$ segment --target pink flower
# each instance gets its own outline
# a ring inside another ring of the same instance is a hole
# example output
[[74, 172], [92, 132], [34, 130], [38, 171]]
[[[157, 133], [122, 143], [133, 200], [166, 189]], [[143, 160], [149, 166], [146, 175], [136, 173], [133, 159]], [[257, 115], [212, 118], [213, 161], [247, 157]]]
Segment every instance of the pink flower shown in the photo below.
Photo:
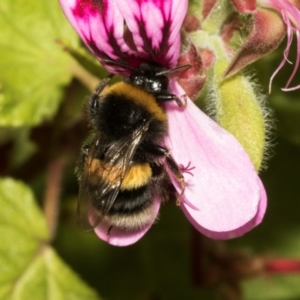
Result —
[[295, 90], [300, 88], [300, 84], [294, 87], [289, 87], [289, 86], [295, 75], [298, 69], [300, 60], [300, 12], [297, 7], [287, 0], [259, 0], [258, 3], [262, 6], [273, 9], [277, 10], [282, 16], [282, 18], [287, 28], [287, 45], [284, 52], [284, 57], [282, 61], [279, 66], [273, 74], [270, 80], [269, 89], [270, 91], [272, 82], [275, 76], [280, 70], [286, 62], [289, 62], [288, 57], [293, 38], [293, 34], [296, 33], [297, 45], [297, 55], [296, 60], [293, 71], [286, 84], [285, 88], [281, 90], [290, 91]]
[[[169, 134], [166, 138], [165, 143], [178, 165], [194, 167], [192, 171], [184, 173], [186, 188], [181, 204], [181, 209], [192, 224], [201, 232], [210, 237], [218, 239], [225, 239], [241, 236], [261, 222], [266, 208], [266, 194], [259, 178], [247, 154], [236, 139], [207, 116], [189, 99], [185, 110], [179, 109], [176, 103], [167, 103], [165, 107], [168, 115], [169, 125]], [[122, 62], [133, 67], [138, 67], [141, 62], [156, 63], [166, 68], [176, 67], [180, 52], [180, 29], [187, 10], [188, 0], [59, 0], [65, 14], [75, 29], [89, 48], [99, 60], [105, 65], [106, 69], [115, 74], [128, 75], [128, 69], [105, 64], [102, 60], [106, 58]], [[96, 234], [102, 239], [113, 245], [124, 246], [132, 244], [141, 238], [153, 224], [134, 232], [127, 232], [120, 228], [113, 227], [108, 235], [109, 225], [102, 222], [95, 230]], [[170, 84], [170, 90], [179, 97], [185, 93], [174, 79]], [[156, 210], [157, 214], [162, 200], [158, 195], [155, 199]], [[180, 188], [170, 173], [169, 175], [176, 189], [180, 193]]]

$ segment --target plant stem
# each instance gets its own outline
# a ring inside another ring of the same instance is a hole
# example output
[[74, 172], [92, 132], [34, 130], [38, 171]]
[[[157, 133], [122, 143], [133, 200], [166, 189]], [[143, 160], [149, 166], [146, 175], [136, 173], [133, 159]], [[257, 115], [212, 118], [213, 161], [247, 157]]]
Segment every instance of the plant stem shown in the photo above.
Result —
[[47, 170], [47, 175], [46, 188], [44, 198], [44, 210], [46, 221], [48, 225], [50, 232], [50, 243], [54, 239], [56, 232], [58, 220], [59, 212], [59, 203], [61, 192], [61, 187], [65, 165], [64, 161], [59, 158], [55, 158], [49, 162]]

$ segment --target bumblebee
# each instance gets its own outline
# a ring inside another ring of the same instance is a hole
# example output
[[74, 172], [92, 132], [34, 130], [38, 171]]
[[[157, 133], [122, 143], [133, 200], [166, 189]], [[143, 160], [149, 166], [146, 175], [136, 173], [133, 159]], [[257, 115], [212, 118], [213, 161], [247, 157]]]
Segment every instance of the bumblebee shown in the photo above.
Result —
[[169, 80], [167, 76], [170, 73], [186, 67], [186, 65], [169, 70], [143, 63], [137, 70], [114, 61], [107, 60], [104, 62], [128, 68], [132, 73], [122, 81], [110, 86], [108, 84], [113, 75], [103, 79], [87, 102], [87, 115], [93, 131], [89, 139], [83, 147], [77, 170], [79, 182], [79, 193], [78, 216], [80, 222], [86, 230], [96, 228], [104, 219], [111, 226], [115, 226], [129, 231], [142, 228], [154, 220], [156, 216], [154, 210], [154, 193], [164, 194], [166, 178], [166, 166], [170, 170], [181, 186], [181, 196], [185, 187], [184, 178], [180, 168], [176, 163], [163, 143], [168, 131], [168, 121], [164, 106], [165, 101], [175, 101], [181, 108], [187, 104], [169, 91]]

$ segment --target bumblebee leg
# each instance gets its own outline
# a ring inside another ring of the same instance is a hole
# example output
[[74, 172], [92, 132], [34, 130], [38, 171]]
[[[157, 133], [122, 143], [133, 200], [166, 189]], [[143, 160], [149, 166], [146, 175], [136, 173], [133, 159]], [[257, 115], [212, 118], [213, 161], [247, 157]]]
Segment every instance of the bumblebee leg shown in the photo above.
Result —
[[176, 180], [180, 183], [181, 187], [181, 192], [176, 201], [176, 205], [180, 206], [182, 196], [183, 196], [185, 189], [186, 184], [185, 183], [184, 177], [179, 166], [177, 164], [171, 155], [168, 149], [164, 148], [165, 147], [155, 145], [152, 146], [148, 145], [147, 150], [148, 151], [152, 154], [153, 154], [166, 157], [166, 162], [173, 175], [175, 176]]
[[181, 188], [181, 192], [176, 200], [176, 205], [179, 206], [180, 206], [181, 202], [181, 199], [184, 193], [186, 184], [182, 173], [179, 166], [177, 164], [168, 151], [165, 155], [167, 164], [173, 174], [177, 180], [180, 184]]
[[180, 97], [183, 98], [183, 101], [175, 95], [173, 94], [160, 94], [156, 96], [157, 99], [162, 102], [171, 101], [175, 101], [180, 108], [185, 108], [187, 105], [187, 96], [185, 94]]

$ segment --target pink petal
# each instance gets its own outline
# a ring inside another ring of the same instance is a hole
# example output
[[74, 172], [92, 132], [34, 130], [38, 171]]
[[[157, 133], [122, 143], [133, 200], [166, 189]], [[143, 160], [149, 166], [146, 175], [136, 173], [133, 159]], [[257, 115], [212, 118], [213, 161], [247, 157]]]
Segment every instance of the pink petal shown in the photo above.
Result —
[[[124, 27], [124, 19], [117, 8], [114, 0], [104, 0], [100, 1], [90, 0], [59, 0], [62, 8], [69, 21], [95, 56], [100, 60], [104, 58], [109, 58], [113, 60], [118, 60], [127, 61], [129, 55], [133, 53], [123, 39]], [[120, 68], [113, 66], [106, 66], [106, 69], [111, 72], [120, 74], [126, 74], [126, 72], [119, 71]]]
[[196, 215], [199, 212], [191, 209], [186, 209], [189, 207], [186, 205], [182, 205], [181, 207], [186, 216], [191, 223], [198, 231], [211, 238], [216, 239], [229, 239], [238, 237], [243, 235], [259, 224], [260, 224], [263, 219], [266, 210], [267, 204], [267, 198], [265, 190], [260, 180], [259, 181], [261, 192], [261, 197], [258, 205], [258, 209], [256, 215], [248, 222], [235, 230], [228, 232], [219, 232], [208, 230], [200, 225], [197, 221], [201, 216]]
[[[167, 103], [167, 108], [169, 123], [169, 135], [166, 141], [167, 146], [177, 163], [186, 166], [190, 163], [195, 168], [191, 171], [192, 175], [186, 172], [184, 175], [187, 186], [181, 204], [183, 211], [194, 226], [202, 233], [213, 238], [223, 239], [241, 235], [248, 231], [261, 221], [265, 210], [266, 202], [265, 191], [247, 154], [236, 139], [207, 116], [190, 100], [183, 112], [173, 103]], [[179, 96], [185, 93], [177, 84], [173, 84], [172, 89]], [[172, 181], [176, 188], [180, 191], [178, 184], [170, 175]]]
[[180, 29], [187, 10], [188, 0], [115, 0], [119, 9], [123, 16], [129, 29], [133, 35], [133, 38], [139, 54], [168, 68], [174, 67], [176, 65], [180, 50]]
[[149, 223], [145, 228], [139, 230], [133, 231], [127, 231], [123, 229], [115, 227], [113, 227], [110, 231], [110, 235], [107, 234], [107, 233], [109, 229], [110, 225], [103, 221], [101, 223], [95, 230], [95, 232], [99, 238], [114, 246], [127, 246], [133, 244], [143, 237], [150, 228], [154, 222], [157, 216], [160, 207], [161, 201], [161, 200], [157, 195], [154, 200], [154, 215], [153, 222]]

